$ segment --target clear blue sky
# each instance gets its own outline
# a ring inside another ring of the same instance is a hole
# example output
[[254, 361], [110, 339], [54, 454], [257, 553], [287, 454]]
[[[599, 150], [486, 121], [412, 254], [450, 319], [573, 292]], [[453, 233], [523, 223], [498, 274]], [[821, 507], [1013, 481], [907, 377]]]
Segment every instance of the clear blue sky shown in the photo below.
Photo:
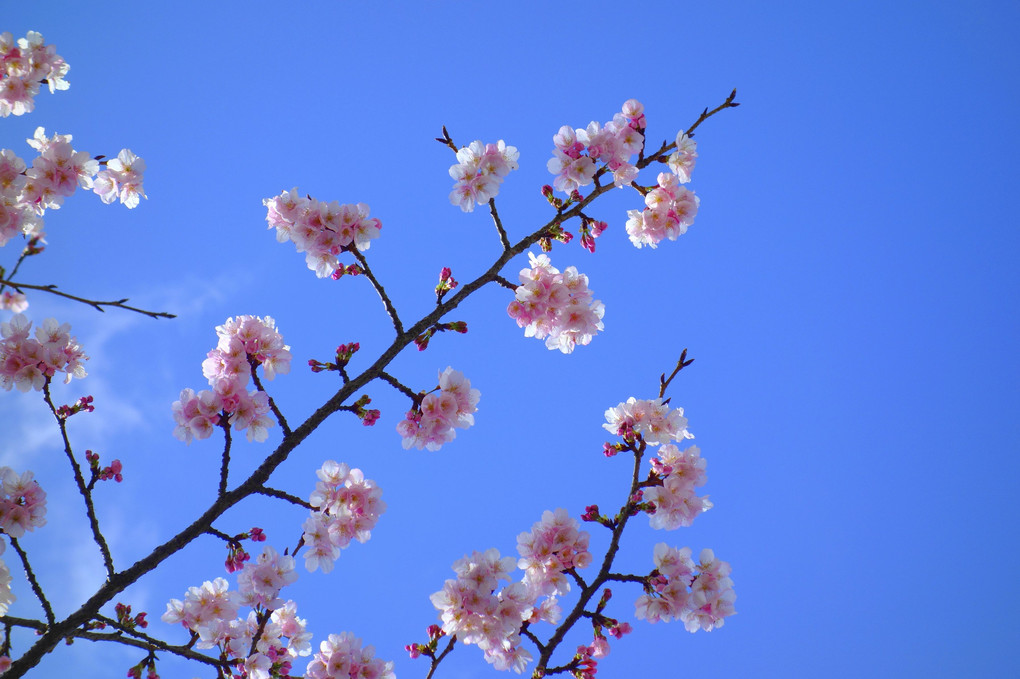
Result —
[[[374, 430], [336, 415], [293, 456], [274, 484], [307, 497], [322, 459], [344, 460], [380, 483], [389, 508], [369, 543], [346, 549], [331, 576], [303, 573], [292, 593], [317, 638], [348, 629], [396, 663], [400, 678], [424, 676], [427, 666], [401, 650], [436, 619], [430, 600], [463, 554], [496, 546], [505, 555], [546, 509], [618, 504], [627, 464], [601, 457], [603, 410], [631, 396], [648, 399], [685, 346], [697, 362], [673, 384], [674, 403], [684, 406], [707, 462], [713, 508], [690, 528], [664, 534], [642, 527], [624, 538], [624, 567], [647, 573], [655, 542], [712, 548], [733, 566], [739, 614], [717, 632], [689, 635], [679, 623], [637, 626], [600, 665], [600, 676], [833, 677], [1000, 677], [1015, 674], [1017, 521], [1019, 237], [1011, 195], [1016, 174], [1020, 11], [1013, 2], [565, 3], [266, 3], [6, 3], [0, 31], [40, 31], [70, 64], [70, 91], [39, 95], [34, 114], [0, 120], [0, 146], [25, 155], [35, 126], [73, 135], [77, 148], [113, 156], [125, 145], [147, 160], [146, 200], [133, 212], [81, 194], [47, 216], [48, 250], [19, 276], [98, 298], [123, 298], [180, 315], [167, 323], [113, 311], [104, 315], [36, 295], [29, 315], [68, 320], [93, 358], [79, 389], [96, 395], [97, 413], [71, 428], [76, 444], [124, 460], [125, 483], [104, 490], [99, 505], [123, 565], [179, 529], [214, 496], [219, 447], [213, 440], [185, 446], [171, 437], [170, 404], [184, 387], [203, 388], [201, 361], [215, 342], [214, 327], [235, 314], [272, 315], [295, 355], [295, 370], [269, 386], [291, 420], [300, 420], [336, 388], [331, 378], [300, 368], [309, 357], [326, 360], [339, 342], [359, 341], [367, 355], [388, 343], [392, 328], [365, 280], [316, 280], [299, 255], [265, 229], [263, 199], [295, 186], [319, 199], [368, 203], [385, 226], [368, 254], [405, 317], [427, 312], [440, 266], [468, 281], [497, 256], [498, 242], [485, 212], [466, 215], [448, 203], [450, 152], [432, 140], [445, 124], [457, 142], [505, 140], [519, 148], [521, 168], [504, 182], [498, 201], [511, 237], [531, 232], [550, 212], [538, 192], [558, 127], [607, 121], [628, 97], [644, 101], [651, 140], [669, 139], [737, 87], [741, 107], [710, 120], [697, 133], [700, 156], [692, 185], [702, 200], [697, 222], [678, 242], [638, 251], [628, 243], [622, 226], [638, 195], [620, 191], [592, 210], [611, 224], [593, 257], [574, 244], [553, 250], [554, 265], [578, 265], [606, 307], [605, 332], [570, 356], [548, 351], [506, 317], [507, 291], [486, 290], [457, 312], [472, 330], [399, 357], [392, 371], [422, 388], [447, 364], [463, 371], [482, 392], [476, 426], [439, 452], [404, 451], [393, 429], [407, 401], [382, 384], [368, 390], [384, 412]], [[100, 573], [77, 504], [61, 506], [71, 487], [41, 399], [0, 393], [0, 464], [33, 469], [51, 497], [49, 526], [25, 539], [61, 610], [70, 610]], [[222, 573], [223, 548], [211, 539], [182, 554], [124, 598], [157, 620], [169, 598]], [[82, 677], [120, 677], [140, 654], [78, 643], [41, 664], [36, 676], [62, 676], [72, 658]], [[254, 501], [222, 520], [227, 533], [262, 525], [278, 549], [296, 543], [304, 513]], [[494, 677], [476, 647], [455, 652], [440, 677]], [[272, 449], [270, 443], [236, 447], [238, 475]], [[635, 592], [620, 587], [610, 611], [632, 621]], [[202, 668], [165, 664], [163, 677], [206, 676]], [[33, 615], [31, 593], [22, 585], [12, 615]]]

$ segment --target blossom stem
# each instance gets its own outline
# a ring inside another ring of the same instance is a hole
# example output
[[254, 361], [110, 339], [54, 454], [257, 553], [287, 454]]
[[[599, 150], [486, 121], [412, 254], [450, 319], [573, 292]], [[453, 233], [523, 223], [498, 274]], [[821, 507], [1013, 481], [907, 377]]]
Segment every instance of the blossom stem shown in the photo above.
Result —
[[270, 408], [276, 417], [285, 435], [289, 435], [291, 432], [290, 428], [284, 416], [275, 403], [275, 402], [265, 389], [258, 376], [256, 370], [257, 364], [252, 356], [248, 356], [248, 360], [252, 379], [258, 391], [266, 393]]
[[504, 250], [509, 250], [511, 246], [509, 242], [507, 234], [503, 226], [496, 207], [495, 198], [490, 198], [489, 202], [490, 212], [496, 228], [498, 232], [501, 244]]
[[404, 333], [403, 325], [392, 302], [387, 295], [384, 288], [374, 275], [371, 270], [365, 257], [360, 251], [352, 247], [351, 251], [381, 299], [399, 337]]
[[228, 419], [221, 414], [218, 424], [224, 431], [225, 435], [224, 446], [221, 463], [220, 477], [218, 491], [218, 497], [221, 498], [225, 496], [227, 492], [227, 487], [229, 470], [230, 452], [232, 441], [230, 430], [230, 425]]
[[57, 422], [64, 445], [64, 451], [71, 465], [75, 482], [83, 499], [92, 534], [101, 554], [108, 577], [112, 575], [115, 571], [111, 552], [101, 531], [95, 510], [90, 487], [86, 484], [80, 466], [74, 456], [66, 427], [66, 418], [60, 417], [52, 400], [49, 387], [51, 378], [47, 378], [43, 386], [44, 400], [50, 409]]
[[448, 644], [440, 654], [441, 655], [433, 657], [430, 669], [425, 679], [432, 679], [433, 676], [438, 666], [443, 659], [454, 649], [457, 637], [451, 634]]

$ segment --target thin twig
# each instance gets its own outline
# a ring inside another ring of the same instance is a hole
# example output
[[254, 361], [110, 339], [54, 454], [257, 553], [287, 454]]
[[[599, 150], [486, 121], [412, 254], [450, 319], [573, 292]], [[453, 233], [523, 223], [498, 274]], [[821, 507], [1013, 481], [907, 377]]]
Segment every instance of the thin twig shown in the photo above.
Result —
[[383, 371], [381, 371], [377, 377], [388, 383], [399, 391], [413, 400], [417, 401], [418, 394], [407, 387], [400, 382], [394, 377]]
[[119, 308], [138, 313], [154, 318], [175, 318], [177, 315], [164, 312], [155, 312], [127, 305], [128, 298], [112, 301], [104, 301], [92, 300], [67, 293], [58, 290], [56, 284], [38, 285], [19, 283], [9, 280], [0, 280], [0, 286], [7, 285], [20, 292], [24, 289], [42, 291], [85, 304], [101, 312], [105, 312], [104, 306]]
[[694, 359], [686, 360], [687, 352], [686, 347], [682, 352], [677, 364], [673, 371], [667, 379], [664, 372], [661, 376], [660, 380], [659, 399], [663, 398], [668, 387], [672, 381], [682, 369], [693, 363]]
[[54, 614], [51, 606], [44, 594], [29, 563], [27, 555], [20, 545], [17, 539], [13, 536], [9, 535], [10, 542], [18, 554], [20, 558], [28, 580], [34, 593], [42, 606], [46, 616], [49, 626], [52, 627], [55, 622]]
[[232, 439], [230, 431], [230, 424], [228, 418], [221, 413], [218, 424], [224, 431], [225, 436], [224, 445], [222, 456], [218, 493], [218, 497], [222, 498], [227, 492], [227, 487], [229, 471], [230, 453], [232, 443]]
[[373, 274], [368, 264], [367, 260], [361, 252], [352, 247], [350, 251], [357, 260], [367, 278], [369, 279], [382, 301], [387, 312], [393, 324], [398, 336], [404, 333], [403, 325], [392, 302], [387, 295], [383, 287]]
[[457, 638], [456, 635], [451, 635], [448, 644], [439, 656], [433, 657], [431, 667], [425, 679], [432, 679], [433, 676], [439, 664], [453, 649]]
[[498, 275], [494, 278], [494, 282], [505, 288], [515, 291], [519, 286], [515, 285], [507, 279], [502, 276]]
[[291, 503], [305, 508], [310, 510], [314, 510], [314, 507], [306, 501], [298, 497], [281, 490], [264, 486], [257, 491], [256, 493], [285, 500]]
[[270, 408], [276, 417], [285, 435], [289, 435], [291, 432], [290, 428], [284, 416], [277, 406], [273, 399], [266, 390], [257, 374], [256, 368], [258, 364], [253, 356], [249, 356], [248, 359], [252, 379], [258, 391], [266, 393]]
[[80, 466], [74, 456], [66, 427], [66, 418], [60, 416], [52, 400], [49, 387], [51, 378], [47, 378], [43, 386], [44, 400], [50, 409], [57, 422], [64, 445], [64, 451], [70, 463], [76, 484], [85, 504], [86, 513], [94, 540], [100, 551], [108, 577], [113, 575], [115, 570], [110, 549], [101, 531], [95, 509], [90, 486], [86, 483]]
[[[113, 642], [148, 650], [153, 647], [189, 659], [217, 667], [224, 667], [223, 663], [206, 655], [193, 650], [187, 646], [174, 646], [136, 630], [127, 630], [105, 616], [97, 615], [96, 619], [114, 627], [119, 631], [111, 633], [79, 629], [70, 631], [66, 637], [83, 639], [96, 642]], [[37, 620], [5, 616], [0, 619], [7, 628], [14, 627], [22, 627], [42, 632], [46, 631], [47, 627], [46, 623]], [[136, 637], [124, 636], [125, 632]]]
[[509, 242], [507, 234], [503, 226], [496, 207], [495, 198], [490, 198], [489, 202], [490, 212], [491, 215], [499, 235], [500, 242], [504, 250], [509, 250], [511, 246]]

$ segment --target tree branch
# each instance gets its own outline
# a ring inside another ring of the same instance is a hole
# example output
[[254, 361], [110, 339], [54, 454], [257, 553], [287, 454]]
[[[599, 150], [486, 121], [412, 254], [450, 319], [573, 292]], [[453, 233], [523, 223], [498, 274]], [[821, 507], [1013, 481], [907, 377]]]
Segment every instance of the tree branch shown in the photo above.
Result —
[[92, 497], [91, 489], [86, 483], [79, 464], [74, 456], [67, 432], [66, 425], [66, 418], [60, 416], [52, 400], [49, 387], [51, 378], [48, 377], [44, 383], [43, 389], [44, 399], [57, 422], [64, 445], [64, 451], [70, 463], [76, 484], [85, 504], [86, 512], [93, 538], [100, 551], [108, 577], [113, 575], [115, 571], [111, 553], [105, 538], [101, 532]]
[[175, 318], [177, 315], [164, 312], [155, 312], [127, 305], [128, 298], [112, 301], [102, 301], [92, 300], [67, 293], [58, 290], [56, 284], [38, 285], [19, 283], [9, 280], [0, 280], [0, 289], [6, 285], [20, 292], [24, 289], [42, 291], [85, 304], [101, 312], [105, 312], [104, 306], [119, 308], [138, 313], [154, 318]]
[[392, 302], [387, 295], [383, 287], [373, 274], [364, 255], [355, 247], [351, 247], [350, 251], [357, 260], [367, 278], [369, 279], [383, 303], [398, 336], [403, 335], [403, 325]]

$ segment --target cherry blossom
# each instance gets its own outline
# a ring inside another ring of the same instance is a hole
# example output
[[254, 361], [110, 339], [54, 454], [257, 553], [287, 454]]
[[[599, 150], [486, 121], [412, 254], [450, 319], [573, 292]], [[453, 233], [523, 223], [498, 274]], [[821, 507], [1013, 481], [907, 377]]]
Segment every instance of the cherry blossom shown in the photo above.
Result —
[[68, 89], [69, 85], [64, 78], [70, 67], [56, 52], [54, 45], [46, 45], [41, 34], [30, 30], [24, 38], [20, 38], [15, 42], [11, 33], [7, 32], [0, 34], [0, 117], [25, 114], [34, 110], [34, 97], [43, 81], [47, 84], [51, 92]]
[[27, 309], [28, 303], [25, 294], [8, 290], [4, 290], [0, 295], [0, 309], [9, 310], [15, 313], [21, 313]]
[[338, 635], [332, 634], [320, 644], [320, 649], [309, 663], [305, 672], [307, 679], [395, 679], [392, 661], [383, 661], [374, 657], [374, 648], [370, 646], [361, 647], [361, 639], [355, 638], [352, 633], [345, 632]]
[[307, 266], [320, 278], [330, 276], [340, 268], [338, 256], [342, 251], [350, 250], [367, 251], [370, 246], [370, 241], [378, 237], [382, 226], [381, 221], [375, 218], [369, 218], [369, 206], [363, 203], [341, 205], [335, 201], [327, 203], [308, 197], [301, 196], [295, 186], [290, 192], [285, 191], [276, 197], [263, 199], [263, 203], [267, 209], [268, 228], [275, 228], [278, 242], [293, 241], [298, 252], [305, 252]]
[[146, 167], [145, 161], [128, 149], [122, 149], [115, 159], [110, 160], [107, 164], [107, 169], [98, 172], [94, 181], [94, 191], [104, 203], [110, 203], [117, 199], [129, 209], [136, 207], [139, 203], [139, 198], [146, 198], [142, 184], [144, 171]]
[[449, 174], [456, 181], [450, 195], [451, 204], [457, 205], [465, 212], [472, 212], [476, 204], [484, 204], [497, 195], [500, 185], [509, 172], [518, 169], [518, 161], [519, 153], [516, 147], [506, 145], [502, 139], [495, 144], [484, 144], [479, 139], [458, 150], [456, 155], [458, 163], [450, 167]]
[[622, 187], [632, 183], [639, 171], [629, 160], [643, 148], [645, 120], [642, 104], [633, 98], [624, 103], [621, 113], [615, 114], [613, 120], [601, 125], [593, 120], [585, 129], [573, 129], [564, 125], [553, 138], [554, 145], [553, 156], [547, 163], [548, 170], [555, 175], [553, 183], [554, 188], [568, 194], [591, 183], [600, 163], [612, 173], [615, 186]]
[[246, 391], [246, 387], [255, 367], [261, 365], [265, 379], [272, 380], [276, 374], [289, 372], [292, 355], [276, 328], [272, 317], [238, 316], [217, 327], [218, 344], [208, 354], [202, 365], [203, 373], [213, 389], [196, 393], [190, 389], [182, 390], [180, 398], [171, 405], [176, 425], [174, 436], [188, 444], [194, 439], [206, 439], [220, 421], [221, 412], [229, 416], [229, 423], [236, 431], [245, 431], [248, 441], [265, 441], [274, 422], [270, 415], [271, 408], [268, 395], [261, 391]]
[[439, 390], [424, 395], [418, 408], [407, 413], [404, 420], [398, 423], [397, 430], [402, 438], [402, 445], [406, 450], [413, 446], [418, 449], [438, 450], [444, 444], [454, 439], [456, 428], [465, 429], [474, 424], [473, 412], [476, 412], [480, 394], [479, 390], [471, 388], [470, 381], [460, 372], [448, 367], [439, 374]]
[[256, 562], [246, 562], [238, 575], [238, 581], [242, 604], [253, 608], [257, 606], [269, 610], [274, 610], [282, 606], [284, 602], [278, 596], [283, 587], [296, 581], [298, 576], [294, 571], [294, 558], [288, 555], [280, 555], [271, 546], [266, 545]]
[[661, 543], [654, 548], [654, 561], [657, 567], [650, 578], [646, 593], [639, 596], [635, 604], [635, 616], [653, 623], [660, 621], [667, 622], [676, 619], [683, 621], [687, 630], [693, 632], [700, 630], [710, 631], [715, 628], [723, 626], [725, 618], [735, 614], [733, 603], [736, 597], [732, 587], [734, 582], [729, 578], [730, 564], [717, 560], [710, 549], [703, 550], [697, 563], [692, 562], [690, 548], [675, 549]]
[[672, 154], [668, 160], [668, 165], [670, 169], [678, 178], [681, 183], [685, 183], [689, 182], [698, 156], [697, 151], [697, 142], [687, 136], [684, 131], [680, 131], [677, 135], [676, 140], [676, 151]]
[[524, 583], [541, 595], [566, 594], [570, 589], [570, 582], [564, 573], [569, 569], [584, 568], [591, 564], [592, 557], [588, 550], [589, 536], [587, 531], [578, 530], [579, 523], [570, 516], [565, 509], [560, 508], [554, 511], [545, 511], [540, 522], [535, 524], [530, 532], [520, 534], [517, 539], [518, 547], [521, 558], [518, 562], [518, 567], [525, 571]]
[[529, 252], [530, 268], [521, 270], [519, 277], [522, 284], [515, 289], [515, 299], [507, 308], [508, 313], [525, 331], [525, 336], [544, 340], [548, 349], [558, 349], [564, 353], [571, 353], [577, 344], [586, 345], [598, 331], [603, 329], [604, 306], [601, 301], [595, 300], [588, 286], [588, 278], [572, 266], [562, 272], [551, 266], [549, 256], [542, 254], [537, 256]]
[[511, 669], [521, 674], [532, 656], [521, 645], [520, 629], [523, 622], [532, 618], [535, 612], [536, 591], [522, 582], [512, 583], [499, 592], [494, 592], [501, 580], [509, 581], [515, 562], [512, 557], [500, 557], [498, 550], [492, 548], [483, 553], [476, 552], [455, 562], [452, 566], [458, 577], [446, 581], [443, 588], [430, 597], [433, 604], [440, 612], [443, 632], [455, 636], [465, 644], [476, 644], [482, 649], [487, 662], [502, 670]]
[[386, 503], [381, 500], [381, 489], [371, 480], [365, 479], [361, 469], [351, 469], [348, 465], [329, 460], [316, 472], [320, 480], [309, 499], [309, 503], [315, 509], [304, 523], [302, 541], [307, 549], [305, 553], [305, 566], [311, 572], [320, 567], [325, 574], [332, 570], [334, 561], [339, 557], [340, 550], [346, 548], [354, 539], [363, 544], [368, 540], [379, 518], [386, 511]]
[[[4, 561], [0, 558], [0, 616], [6, 615], [10, 606], [17, 598], [14, 594], [11, 587], [12, 577], [9, 570]], [[0, 539], [0, 555], [6, 550], [6, 542]], [[5, 668], [0, 667], [0, 673]]]
[[638, 249], [646, 245], [654, 249], [658, 243], [667, 238], [673, 241], [685, 233], [696, 217], [700, 200], [693, 192], [680, 185], [677, 175], [661, 172], [658, 176], [658, 187], [648, 192], [645, 197], [645, 210], [629, 210], [626, 230], [631, 241]]
[[39, 390], [58, 372], [66, 373], [65, 384], [73, 377], [83, 378], [87, 375], [82, 362], [88, 359], [76, 338], [71, 336], [69, 323], [58, 325], [55, 319], [48, 318], [36, 330], [34, 339], [29, 337], [32, 323], [20, 312], [8, 322], [0, 323], [0, 380], [0, 386], [9, 391], [16, 386], [20, 391]]
[[671, 409], [663, 403], [661, 398], [650, 400], [641, 400], [631, 397], [626, 402], [605, 411], [606, 424], [601, 426], [611, 433], [629, 438], [633, 433], [640, 434], [649, 445], [659, 445], [675, 440], [690, 439], [695, 437], [687, 430], [687, 418], [683, 417], [683, 407]]

